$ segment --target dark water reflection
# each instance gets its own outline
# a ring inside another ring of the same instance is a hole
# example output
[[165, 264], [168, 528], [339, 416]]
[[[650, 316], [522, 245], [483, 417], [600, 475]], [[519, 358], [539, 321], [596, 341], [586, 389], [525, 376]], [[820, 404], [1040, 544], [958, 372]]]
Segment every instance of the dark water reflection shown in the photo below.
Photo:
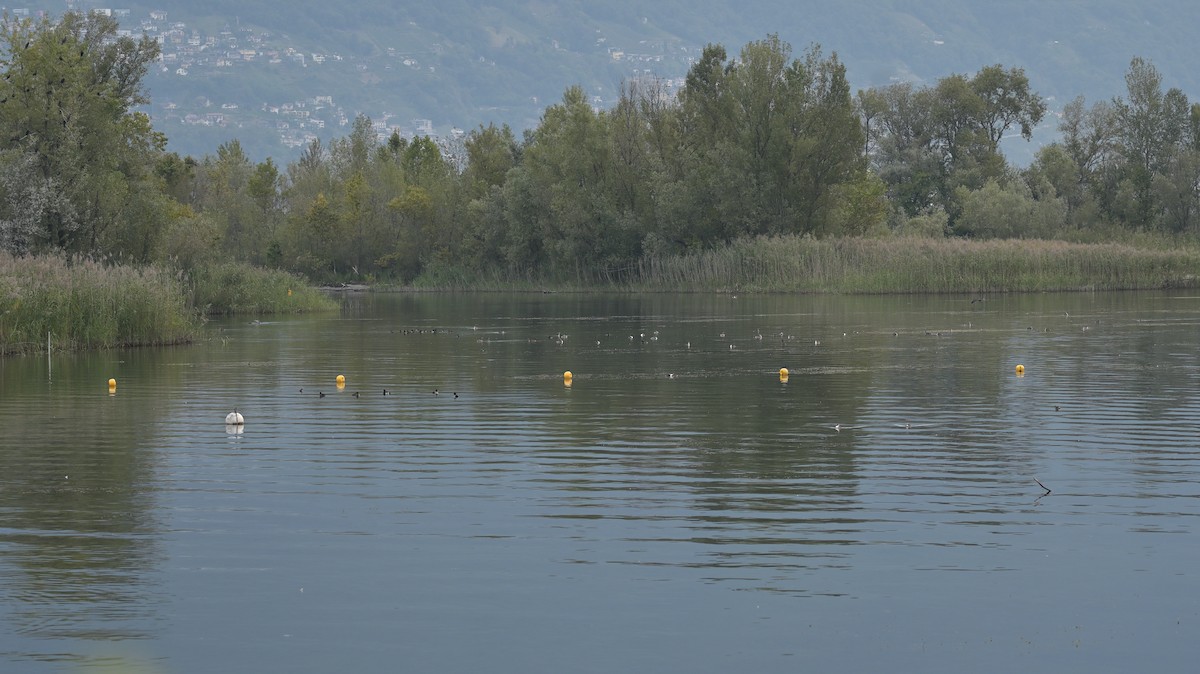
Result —
[[[362, 296], [349, 298], [342, 315], [214, 324], [207, 342], [191, 347], [0, 361], [0, 659], [5, 671], [37, 672], [102, 666], [149, 671], [845, 671], [1182, 670], [1189, 667], [1200, 610], [1195, 519], [1200, 510], [1199, 298], [1179, 293], [929, 298], [489, 295]], [[224, 428], [222, 418], [235, 405], [248, 418], [244, 431]], [[118, 394], [109, 397], [103, 382], [118, 378]]]

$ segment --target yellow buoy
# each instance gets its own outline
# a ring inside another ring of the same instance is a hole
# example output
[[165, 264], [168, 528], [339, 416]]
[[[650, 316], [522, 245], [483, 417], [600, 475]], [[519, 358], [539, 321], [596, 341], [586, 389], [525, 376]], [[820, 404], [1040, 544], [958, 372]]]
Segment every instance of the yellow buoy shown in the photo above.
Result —
[[339, 385], [344, 385], [346, 380], [345, 376], [340, 374], [336, 376], [336, 383]]
[[110, 378], [108, 381], [108, 388], [111, 389], [115, 389], [117, 385], [115, 378]]
[[786, 367], [779, 369], [779, 376], [782, 378], [786, 378], [789, 376], [789, 372], [787, 368]]
[[1025, 370], [1024, 366], [1020, 364], [1017, 364], [1015, 370], [1016, 374], [1020, 375], [1024, 375]]

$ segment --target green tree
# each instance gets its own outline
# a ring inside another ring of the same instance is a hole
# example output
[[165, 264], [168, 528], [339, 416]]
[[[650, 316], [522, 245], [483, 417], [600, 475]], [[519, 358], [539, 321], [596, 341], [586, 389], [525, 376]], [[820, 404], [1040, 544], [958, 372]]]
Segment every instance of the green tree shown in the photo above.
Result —
[[702, 146], [713, 146], [729, 133], [733, 114], [731, 97], [727, 96], [726, 63], [727, 56], [725, 48], [720, 45], [710, 44], [705, 46], [700, 57], [687, 72], [684, 88], [679, 92], [680, 106], [680, 122], [683, 135], [690, 139], [692, 143]]
[[[508, 194], [513, 199], [507, 215], [516, 235], [512, 242], [522, 255], [537, 252], [539, 258], [520, 261], [521, 267], [531, 264], [563, 276], [586, 268], [615, 268], [627, 264], [637, 256], [641, 236], [625, 227], [618, 227], [617, 209], [612, 198], [612, 160], [609, 118], [593, 109], [584, 90], [577, 85], [565, 91], [561, 102], [547, 109], [540, 124], [526, 144], [519, 173], [524, 174], [517, 190]], [[520, 244], [516, 242], [531, 237], [540, 239], [540, 245]]]
[[840, 183], [831, 189], [829, 211], [826, 228], [829, 232], [847, 236], [859, 236], [873, 232], [885, 231], [884, 226], [889, 214], [890, 208], [886, 195], [886, 185], [879, 178], [869, 171], [864, 171], [851, 180]]
[[390, 200], [388, 204], [388, 209], [392, 217], [395, 235], [392, 247], [375, 263], [381, 268], [405, 281], [411, 281], [422, 271], [423, 259], [431, 251], [431, 243], [428, 236], [434, 226], [434, 202], [427, 189], [417, 186], [410, 186], [400, 195]]
[[406, 179], [409, 184], [430, 187], [437, 182], [444, 181], [452, 172], [442, 155], [436, 143], [429, 136], [422, 136], [413, 139], [404, 150], [401, 162], [405, 172]]
[[1110, 159], [1116, 142], [1117, 122], [1112, 106], [1101, 101], [1086, 109], [1083, 97], [1078, 97], [1064, 106], [1058, 128], [1062, 138], [1061, 144], [1070, 159], [1078, 168], [1083, 184], [1090, 184], [1102, 165]]
[[942, 154], [935, 149], [933, 137], [934, 93], [928, 89], [917, 89], [910, 83], [897, 83], [858, 94], [859, 108], [868, 137], [869, 159], [875, 172], [887, 186], [889, 197], [904, 214], [910, 218], [935, 206], [944, 209], [947, 165]]
[[1162, 91], [1162, 76], [1151, 63], [1139, 57], [1134, 57], [1126, 74], [1127, 98], [1114, 98], [1113, 105], [1117, 130], [1118, 148], [1129, 164], [1142, 174], [1149, 175], [1163, 168], [1189, 130], [1191, 119], [1186, 97], [1178, 88]]
[[1089, 179], [1085, 171], [1075, 160], [1064, 144], [1054, 143], [1039, 150], [1033, 163], [1026, 172], [1025, 179], [1039, 199], [1048, 196], [1061, 198], [1065, 209], [1064, 218], [1071, 225], [1078, 227], [1094, 224], [1100, 216], [1097, 202], [1089, 187]]
[[254, 167], [238, 140], [233, 139], [218, 146], [216, 156], [206, 157], [198, 166], [195, 193], [195, 202], [203, 212], [208, 213], [220, 225], [222, 246], [225, 254], [236, 259], [257, 261], [260, 245], [258, 227], [262, 219], [248, 190]]
[[195, 186], [197, 162], [191, 157], [181, 157], [176, 153], [172, 152], [163, 154], [156, 163], [154, 171], [161, 183], [161, 188], [166, 195], [183, 204], [191, 204], [195, 198]]
[[344, 259], [335, 261], [342, 263], [341, 267], [348, 267], [355, 277], [360, 280], [363, 274], [370, 270], [364, 262], [370, 260], [370, 253], [367, 249], [368, 238], [377, 225], [375, 221], [376, 211], [373, 207], [373, 194], [364, 172], [358, 171], [348, 177], [342, 184], [343, 198], [342, 212], [338, 216], [344, 221], [341, 228], [347, 238], [341, 241]]
[[[1161, 195], [1155, 191], [1156, 176], [1169, 170], [1176, 155], [1183, 147], [1190, 133], [1191, 113], [1186, 97], [1177, 87], [1163, 92], [1161, 73], [1149, 62], [1137, 56], [1132, 61], [1126, 75], [1127, 97], [1114, 99], [1112, 104], [1115, 128], [1115, 145], [1121, 161], [1110, 174], [1111, 210], [1129, 226], [1144, 227], [1155, 223], [1161, 207]], [[1159, 185], [1166, 185], [1172, 181], [1157, 180]]]
[[1162, 172], [1155, 174], [1152, 187], [1161, 207], [1160, 219], [1164, 229], [1177, 233], [1195, 233], [1200, 230], [1200, 152], [1187, 147], [1176, 154]]
[[[784, 182], [792, 223], [785, 223], [784, 231], [813, 232], [825, 229], [834, 233], [861, 233], [875, 224], [876, 218], [873, 212], [876, 177], [864, 172], [867, 162], [863, 149], [866, 145], [864, 132], [858, 121], [845, 70], [835, 54], [822, 59], [819, 48], [815, 47], [806, 54], [802, 70], [799, 63], [793, 65], [794, 89], [790, 98], [796, 112], [789, 124], [792, 150]], [[831, 211], [845, 208], [851, 203], [856, 203], [853, 216], [839, 224], [831, 222]]]
[[735, 62], [724, 63], [725, 51], [711, 45], [691, 69], [680, 97], [678, 189], [656, 184], [666, 206], [680, 209], [664, 218], [681, 225], [663, 230], [668, 236], [705, 245], [753, 234], [819, 231], [825, 227], [834, 187], [855, 177], [863, 167], [866, 143], [842, 65], [835, 55], [825, 59], [817, 45], [810, 48], [801, 59], [792, 59], [790, 45], [773, 35], [746, 45]]
[[366, 115], [360, 114], [355, 117], [349, 136], [331, 141], [329, 145], [329, 160], [336, 174], [344, 178], [366, 171], [369, 163], [378, 149], [377, 137], [372, 120]]
[[859, 92], [858, 112], [868, 135], [867, 145], [875, 170], [888, 186], [890, 196], [909, 218], [935, 207], [941, 207], [954, 220], [960, 209], [956, 197], [982, 187], [989, 180], [1003, 180], [1008, 168], [999, 147], [1002, 137], [1015, 127], [1027, 141], [1046, 112], [1044, 99], [1031, 90], [1023, 69], [987, 66], [971, 77], [955, 74], [940, 79], [933, 88], [915, 88], [910, 84], [895, 84], [876, 91]]
[[971, 89], [982, 102], [978, 121], [990, 144], [991, 152], [998, 152], [1000, 142], [1006, 132], [1015, 126], [1020, 129], [1020, 135], [1027, 141], [1031, 139], [1033, 129], [1042, 119], [1046, 111], [1046, 105], [1043, 99], [1030, 89], [1029, 80], [1021, 68], [1004, 69], [1000, 64], [982, 68], [970, 81]]
[[299, 239], [295, 257], [291, 263], [292, 268], [315, 278], [332, 280], [345, 271], [339, 253], [344, 244], [346, 234], [343, 228], [343, 222], [334, 206], [324, 194], [319, 192], [300, 216], [299, 223]]
[[247, 192], [258, 208], [263, 218], [272, 221], [276, 218], [282, 206], [281, 195], [281, 175], [278, 168], [270, 157], [255, 166], [254, 171], [249, 178], [246, 186]]
[[504, 183], [508, 172], [517, 164], [520, 153], [520, 147], [511, 129], [506, 125], [500, 127], [490, 124], [486, 127], [481, 126], [468, 134], [465, 143], [467, 158], [464, 180], [470, 198], [480, 198], [489, 193], [492, 188], [500, 186]]
[[[165, 138], [151, 128], [147, 116], [134, 108], [149, 101], [143, 90], [143, 76], [160, 51], [157, 43], [147, 36], [137, 40], [119, 34], [116, 20], [98, 13], [67, 12], [57, 23], [45, 17], [37, 21], [7, 18], [0, 30], [0, 70], [0, 143], [8, 149], [3, 155], [7, 177], [19, 173], [28, 189], [6, 190], [0, 203], [0, 230], [5, 247], [16, 250], [63, 250], [73, 252], [98, 252], [119, 246], [139, 257], [149, 254], [156, 232], [144, 222], [165, 208], [153, 169], [165, 145]], [[129, 224], [143, 229], [137, 232], [114, 231]]]
[[608, 116], [611, 164], [612, 169], [611, 188], [615, 208], [625, 216], [637, 220], [648, 220], [653, 209], [651, 199], [650, 184], [654, 171], [652, 149], [649, 142], [649, 125], [645, 115], [643, 84], [639, 79], [622, 82], [618, 101]]

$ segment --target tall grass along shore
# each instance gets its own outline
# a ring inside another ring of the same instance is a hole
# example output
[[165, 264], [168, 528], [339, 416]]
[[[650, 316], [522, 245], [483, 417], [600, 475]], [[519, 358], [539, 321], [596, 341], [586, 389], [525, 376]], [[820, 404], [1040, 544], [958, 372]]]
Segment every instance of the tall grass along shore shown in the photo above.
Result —
[[0, 355], [37, 352], [47, 348], [69, 350], [186, 343], [194, 338], [204, 314], [283, 313], [336, 309], [337, 304], [298, 277], [284, 272], [258, 269], [243, 263], [223, 263], [183, 273], [160, 267], [137, 268], [56, 257], [16, 257], [0, 251]]
[[796, 236], [742, 239], [723, 248], [679, 256], [643, 260], [629, 286], [644, 290], [847, 293], [1021, 292], [1087, 290], [1126, 290], [1197, 286], [1200, 273], [1200, 248], [1145, 248], [1113, 243], [1085, 244], [1037, 240], [999, 240], [973, 241], [961, 239], [880, 238], [816, 239]]
[[[741, 239], [721, 248], [677, 256], [650, 257], [619, 273], [602, 270], [580, 270], [574, 279], [535, 281], [490, 273], [472, 274], [449, 268], [417, 285], [430, 289], [449, 285], [456, 289], [554, 289], [692, 292], [921, 293], [1147, 289], [1200, 286], [1200, 248], [1193, 246], [1136, 246], [1118, 243], [1070, 243], [1058, 241], [933, 239], [896, 237], [816, 239], [797, 235]], [[192, 340], [203, 315], [287, 313], [336, 309], [337, 303], [295, 275], [234, 262], [214, 264], [184, 273], [160, 267], [131, 268], [56, 257], [17, 257], [0, 252], [0, 354], [33, 352], [46, 348], [77, 349], [180, 343]]]
[[550, 277], [485, 270], [474, 273], [462, 268], [443, 266], [418, 278], [408, 290], [552, 290], [567, 291], [610, 290], [658, 292], [784, 292], [853, 294], [1126, 290], [1200, 286], [1200, 245], [1193, 241], [1150, 236], [1131, 243], [1088, 243], [1030, 239], [974, 240], [955, 238], [887, 237], [815, 238], [788, 234], [739, 239], [723, 247], [677, 255], [648, 257], [621, 269], [579, 268]]
[[80, 349], [122, 346], [183, 343], [192, 339], [197, 323], [194, 313], [186, 305], [181, 278], [163, 269], [108, 266], [88, 260], [68, 260], [58, 257], [15, 257], [0, 251], [0, 354], [35, 352], [46, 348], [48, 339], [54, 349]]

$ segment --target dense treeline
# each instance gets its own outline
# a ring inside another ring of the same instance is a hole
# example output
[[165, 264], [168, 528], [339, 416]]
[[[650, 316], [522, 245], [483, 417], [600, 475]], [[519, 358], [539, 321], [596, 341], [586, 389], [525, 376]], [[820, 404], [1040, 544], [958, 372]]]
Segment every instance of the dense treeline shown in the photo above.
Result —
[[1010, 167], [1001, 150], [1001, 139], [1018, 134], [1028, 140], [1048, 112], [1021, 69], [989, 65], [973, 75], [950, 75], [927, 87], [904, 83], [852, 93], [842, 62], [814, 46], [798, 56], [776, 35], [748, 44], [733, 58], [718, 44], [706, 48], [674, 95], [658, 80], [629, 81], [613, 109], [597, 110], [583, 88], [570, 87], [520, 139], [508, 127], [481, 126], [466, 135], [458, 158], [425, 137], [380, 139], [371, 119], [358, 117], [348, 135], [324, 145], [315, 141], [290, 165], [251, 161], [235, 139], [200, 160], [168, 153], [162, 136], [136, 108], [146, 100], [141, 79], [159, 52], [154, 41], [117, 36], [115, 21], [99, 15], [68, 14], [59, 22], [6, 21], [0, 96], [0, 246], [16, 254], [58, 252], [176, 266], [185, 272], [230, 259], [302, 273], [318, 281], [375, 280], [443, 284], [464, 279], [629, 281], [652, 260], [701, 253], [757, 236], [869, 237], [1056, 238], [1090, 241], [1125, 239], [1131, 232], [1194, 236], [1200, 229], [1200, 108], [1177, 89], [1166, 89], [1153, 65], [1135, 58], [1126, 76], [1127, 95], [1088, 106], [1081, 98], [1063, 108], [1060, 141], [1043, 148], [1029, 168]]
[[1188, 103], [1187, 95], [1175, 87], [1164, 91], [1161, 76], [1151, 63], [1135, 57], [1126, 75], [1127, 96], [1087, 106], [1081, 97], [1064, 106], [1058, 126], [1062, 140], [1040, 149], [1031, 167], [1020, 171], [1009, 168], [998, 151], [998, 140], [1015, 126], [1027, 140], [1046, 109], [1018, 70], [1002, 71], [999, 66], [985, 68], [971, 80], [956, 75], [940, 80], [936, 87], [919, 89], [905, 83], [859, 93], [858, 101], [869, 136], [868, 151], [878, 175], [886, 182], [899, 219], [900, 225], [943, 226], [948, 234], [984, 237], [1119, 237], [1122, 229], [1196, 235], [1200, 172], [1200, 105]]

